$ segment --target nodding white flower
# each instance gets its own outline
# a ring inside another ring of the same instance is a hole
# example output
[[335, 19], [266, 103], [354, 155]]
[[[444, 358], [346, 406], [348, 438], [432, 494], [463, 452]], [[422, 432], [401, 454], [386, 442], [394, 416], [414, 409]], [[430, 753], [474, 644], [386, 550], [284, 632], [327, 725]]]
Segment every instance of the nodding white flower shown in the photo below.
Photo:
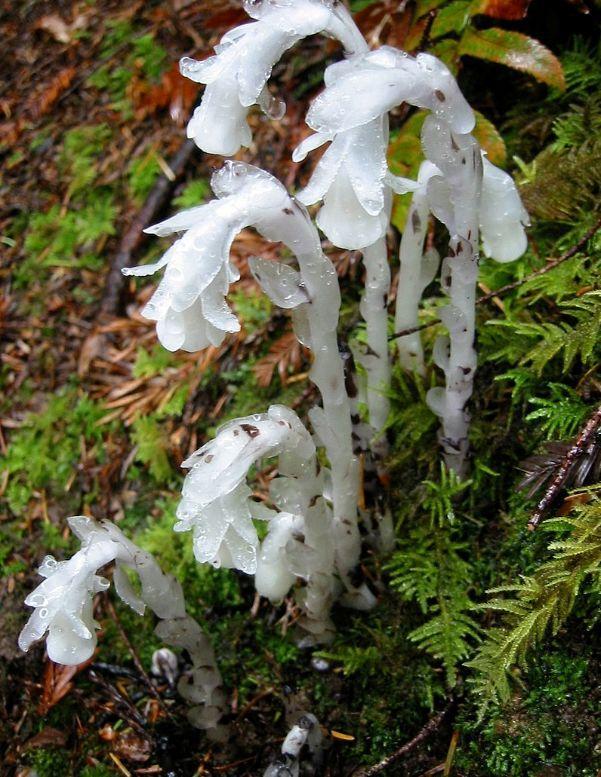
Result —
[[160, 342], [169, 350], [197, 351], [210, 345], [219, 346], [227, 333], [240, 331], [240, 324], [224, 299], [230, 284], [239, 278], [239, 274], [229, 261], [231, 245], [236, 235], [250, 224], [270, 237], [278, 220], [291, 201], [285, 189], [274, 177], [258, 168], [239, 162], [226, 162], [225, 166], [212, 176], [211, 185], [218, 199], [182, 212], [144, 231], [160, 236], [184, 232], [157, 263], [123, 270], [126, 275], [146, 276], [165, 266], [165, 274], [155, 293], [141, 312], [144, 316], [157, 322], [157, 332]]
[[278, 456], [302, 462], [314, 455], [315, 447], [311, 437], [294, 412], [283, 406], [274, 405], [265, 413], [237, 419], [221, 427], [215, 438], [189, 457], [182, 465], [190, 470], [184, 482], [181, 501], [177, 509], [178, 522], [174, 528], [178, 531], [194, 530], [194, 550], [197, 560], [202, 563], [209, 562], [217, 566], [234, 567], [252, 575], [256, 572], [258, 536], [251, 519], [249, 499], [251, 493], [244, 483], [248, 470], [260, 458]]
[[427, 190], [429, 207], [437, 218], [444, 223], [452, 234], [465, 234], [467, 226], [475, 221], [479, 227], [485, 254], [499, 262], [513, 261], [523, 254], [527, 246], [527, 238], [524, 227], [529, 224], [529, 216], [522, 203], [516, 186], [511, 176], [490, 162], [471, 134], [454, 134], [447, 125], [433, 117], [427, 117], [422, 132], [422, 141], [426, 155], [437, 166], [427, 182]]
[[509, 174], [492, 164], [483, 153], [483, 177], [479, 216], [484, 254], [500, 262], [508, 262], [519, 258], [527, 249], [527, 236], [524, 227], [530, 224], [528, 213], [523, 205], [514, 180]]
[[402, 193], [413, 190], [415, 184], [410, 180], [393, 177], [387, 170], [386, 154], [388, 139], [388, 126], [387, 117], [381, 116], [365, 125], [339, 133], [332, 138], [323, 133], [318, 133], [306, 139], [293, 153], [293, 161], [302, 161], [310, 150], [330, 140], [331, 144], [318, 162], [308, 185], [297, 194], [297, 199], [307, 206], [323, 199], [323, 205], [317, 216], [317, 224], [335, 246], [348, 249], [359, 249], [372, 244], [386, 233], [390, 203], [390, 187]]
[[285, 109], [284, 104], [271, 96], [266, 85], [273, 67], [287, 50], [304, 37], [321, 32], [338, 39], [349, 54], [366, 49], [366, 44], [348, 12], [341, 3], [330, 0], [265, 0], [261, 2], [245, 1], [246, 12], [257, 21], [235, 28], [227, 33], [216, 48], [216, 54], [203, 62], [186, 57], [180, 61], [182, 75], [207, 86], [200, 106], [196, 109], [187, 129], [188, 136], [205, 152], [228, 156], [235, 154], [241, 146], [249, 146], [251, 135], [246, 119], [250, 106], [257, 104], [268, 113], [280, 119]]
[[[93, 595], [109, 588], [109, 582], [97, 574], [98, 570], [112, 562], [117, 562], [113, 578], [117, 594], [136, 612], [142, 615], [147, 604], [161, 617], [177, 618], [186, 616], [179, 584], [172, 578], [164, 576], [152, 556], [131, 543], [114, 525], [107, 521], [97, 522], [85, 516], [68, 518], [69, 527], [82, 542], [81, 548], [70, 560], [58, 561], [51, 556], [46, 557], [38, 571], [45, 579], [25, 600], [26, 605], [36, 608], [19, 636], [19, 647], [25, 652], [48, 632], [47, 647], [49, 658], [58, 663], [74, 666], [92, 657], [97, 641], [95, 630], [98, 626], [93, 617]], [[141, 581], [141, 594], [135, 593], [125, 571], [126, 567], [136, 571]]]
[[420, 107], [427, 107], [452, 126], [471, 129], [474, 123], [473, 113], [462, 96], [452, 75], [440, 61], [430, 55], [420, 54], [415, 58], [390, 47], [379, 49], [330, 66], [326, 71], [326, 90], [313, 101], [307, 116], [307, 123], [318, 132], [300, 144], [293, 154], [294, 161], [302, 161], [309, 151], [328, 141], [333, 141], [318, 163], [308, 186], [299, 193], [298, 199], [305, 204], [312, 204], [323, 198], [324, 204], [317, 217], [317, 223], [336, 246], [352, 249], [363, 248], [374, 243], [383, 236], [387, 228], [391, 189], [401, 194], [416, 189], [417, 183], [393, 175], [388, 171], [386, 157], [388, 134], [387, 111], [404, 101]]
[[434, 56], [422, 53], [414, 57], [391, 47], [384, 46], [377, 50], [366, 53], [330, 67], [325, 89], [313, 102], [307, 115], [307, 124], [318, 132], [331, 135], [364, 125], [383, 115], [403, 102], [432, 111], [434, 115], [443, 120], [457, 133], [467, 133], [473, 129], [475, 122], [474, 113], [460, 91], [454, 78], [446, 66]]

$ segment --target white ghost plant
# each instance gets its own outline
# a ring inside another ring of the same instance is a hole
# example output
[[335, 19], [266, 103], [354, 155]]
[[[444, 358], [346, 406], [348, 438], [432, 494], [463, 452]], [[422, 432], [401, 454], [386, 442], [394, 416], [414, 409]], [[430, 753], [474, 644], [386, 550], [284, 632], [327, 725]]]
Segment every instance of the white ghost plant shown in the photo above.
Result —
[[[70, 559], [59, 561], [47, 555], [38, 571], [44, 579], [24, 602], [35, 609], [19, 635], [19, 647], [27, 653], [33, 643], [45, 638], [49, 659], [64, 665], [76, 665], [86, 662], [93, 656], [97, 643], [96, 630], [98, 626], [93, 616], [93, 595], [109, 588], [109, 581], [97, 573], [107, 565], [114, 564], [113, 581], [116, 592], [125, 603], [141, 616], [148, 606], [160, 620], [155, 633], [174, 647], [187, 647], [195, 665], [202, 666], [203, 674], [195, 673], [187, 688], [193, 688], [194, 700], [203, 706], [190, 711], [192, 722], [200, 728], [210, 729], [224, 733], [225, 728], [217, 723], [225, 711], [221, 677], [208, 639], [194, 620], [187, 614], [181, 586], [176, 579], [163, 573], [152, 555], [132, 543], [114, 524], [107, 520], [98, 521], [86, 516], [75, 516], [68, 519], [69, 527], [81, 542], [81, 547]], [[134, 588], [128, 575], [128, 570], [135, 573], [139, 581], [139, 592]], [[194, 645], [190, 645], [189, 634], [194, 634]]]
[[215, 55], [201, 62], [187, 57], [181, 60], [180, 67], [182, 74], [194, 81], [207, 85], [201, 103], [188, 124], [187, 133], [204, 152], [232, 157], [242, 146], [250, 146], [251, 134], [246, 118], [250, 107], [257, 104], [272, 118], [282, 118], [286, 105], [270, 94], [267, 85], [272, 69], [285, 52], [306, 36], [320, 33], [338, 39], [348, 55], [367, 48], [365, 42], [344, 5], [333, 0], [247, 0], [243, 4], [248, 14], [257, 21], [242, 25], [226, 33], [215, 50]]

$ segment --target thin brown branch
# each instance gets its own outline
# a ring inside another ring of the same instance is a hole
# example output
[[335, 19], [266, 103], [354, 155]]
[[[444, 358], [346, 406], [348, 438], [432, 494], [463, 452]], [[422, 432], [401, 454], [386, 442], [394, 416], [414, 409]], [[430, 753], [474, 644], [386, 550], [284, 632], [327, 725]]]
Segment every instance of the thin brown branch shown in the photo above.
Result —
[[457, 700], [453, 696], [444, 709], [433, 718], [420, 730], [416, 736], [393, 753], [382, 760], [378, 763], [372, 766], [354, 773], [353, 777], [372, 777], [383, 772], [389, 767], [413, 751], [423, 742], [438, 730], [442, 724], [454, 709]]
[[534, 514], [528, 523], [528, 529], [532, 531], [536, 528], [547, 511], [556, 500], [572, 465], [578, 457], [584, 453], [593, 437], [601, 426], [601, 407], [600, 405], [587, 422], [572, 445], [567, 452], [560, 466], [549, 487], [540, 501]]
[[[599, 219], [582, 237], [577, 243], [557, 258], [548, 261], [544, 267], [537, 270], [522, 279], [505, 285], [482, 296], [477, 299], [475, 304], [478, 305], [513, 290], [530, 281], [545, 274], [582, 251], [586, 244], [601, 228], [601, 219]], [[440, 319], [436, 318], [429, 322], [397, 332], [390, 336], [388, 340], [392, 340], [412, 334], [440, 323]]]
[[150, 693], [157, 701], [162, 711], [170, 718], [172, 718], [171, 714], [164, 704], [160, 695], [143, 666], [136, 650], [128, 636], [119, 618], [112, 602], [107, 599], [107, 609], [117, 628], [119, 633], [130, 653], [134, 664]]
[[587, 243], [601, 228], [601, 217], [583, 236], [577, 243], [560, 256], [551, 260], [543, 267], [522, 279], [508, 284], [494, 291], [489, 292], [478, 299], [476, 304], [480, 304], [500, 295], [517, 288], [523, 284], [543, 275], [555, 268], [581, 251], [585, 247]]

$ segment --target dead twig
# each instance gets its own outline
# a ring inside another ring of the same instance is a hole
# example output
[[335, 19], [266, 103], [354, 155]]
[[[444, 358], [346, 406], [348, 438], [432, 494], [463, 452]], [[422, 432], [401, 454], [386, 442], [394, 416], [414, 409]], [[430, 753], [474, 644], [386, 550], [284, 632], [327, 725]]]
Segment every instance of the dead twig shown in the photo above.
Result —
[[378, 763], [372, 766], [354, 773], [352, 777], [370, 777], [379, 774], [414, 750], [424, 741], [439, 729], [442, 724], [451, 713], [456, 705], [457, 699], [453, 696], [444, 709], [433, 718], [420, 730], [416, 736], [393, 753], [382, 760]]
[[589, 419], [579, 434], [574, 443], [567, 451], [561, 465], [528, 523], [528, 529], [533, 532], [547, 511], [556, 500], [570, 470], [576, 459], [583, 455], [592, 439], [601, 426], [601, 405]]
[[[586, 244], [601, 228], [601, 219], [599, 219], [583, 236], [577, 243], [557, 258], [551, 260], [543, 267], [520, 280], [507, 284], [480, 297], [476, 301], [476, 306], [517, 288], [530, 281], [547, 273], [580, 252]], [[429, 322], [416, 326], [402, 330], [391, 335], [388, 339], [392, 340], [409, 335], [428, 328], [440, 323], [440, 319], [436, 318]]]
[[161, 697], [142, 664], [136, 650], [125, 631], [112, 602], [107, 599], [107, 608], [118, 630], [120, 635], [127, 647], [131, 655], [135, 666], [139, 674], [142, 678], [150, 693], [157, 701], [161, 709], [169, 718], [173, 719], [171, 714], [164, 704]]

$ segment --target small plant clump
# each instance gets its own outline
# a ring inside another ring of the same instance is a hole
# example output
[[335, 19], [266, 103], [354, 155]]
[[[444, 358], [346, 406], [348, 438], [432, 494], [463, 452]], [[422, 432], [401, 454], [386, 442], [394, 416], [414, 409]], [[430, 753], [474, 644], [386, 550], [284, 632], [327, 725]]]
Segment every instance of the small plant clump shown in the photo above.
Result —
[[[117, 319], [106, 305], [87, 332], [72, 375], [45, 350], [49, 376], [42, 395], [26, 370], [15, 384], [8, 370], [0, 372], [7, 414], [12, 384], [19, 423], [0, 421], [0, 496], [11, 517], [0, 530], [0, 565], [9, 591], [31, 608], [17, 642], [24, 654], [44, 641], [47, 658], [30, 744], [9, 757], [29, 774], [210, 773], [288, 777], [347, 774], [596, 775], [598, 771], [598, 613], [601, 560], [600, 259], [596, 129], [601, 113], [598, 49], [581, 39], [564, 46], [560, 60], [534, 38], [493, 24], [526, 20], [529, 3], [415, 0], [397, 9], [380, 0], [346, 4], [332, 0], [246, 0], [214, 24], [237, 22], [202, 60], [183, 55], [177, 75], [167, 69], [168, 50], [124, 15], [103, 21], [99, 64], [82, 81], [116, 121], [151, 123], [149, 106], [162, 89], [204, 88], [185, 128], [189, 143], [213, 158], [211, 178], [194, 174], [172, 200], [179, 211], [143, 228], [151, 246], [137, 266], [120, 250], [117, 265], [135, 302]], [[61, 202], [48, 191], [40, 193], [41, 208], [14, 221], [24, 258], [13, 275], [20, 313], [53, 338], [76, 332], [73, 314], [50, 292], [47, 306], [32, 292], [34, 272], [54, 289], [57, 277], [73, 278], [72, 299], [89, 308], [88, 283], [120, 228], [119, 200], [147, 214], [162, 176], [176, 179], [155, 136], [145, 139], [117, 177], [103, 160], [118, 131], [112, 120], [67, 130], [54, 157]], [[497, 76], [484, 86], [473, 59], [511, 67], [524, 96], [513, 105], [501, 88], [498, 106], [492, 107]], [[25, 546], [39, 519], [39, 580], [34, 584]], [[264, 145], [265, 132], [276, 134], [297, 172]], [[87, 693], [104, 701], [79, 719]], [[502, 124], [502, 134], [472, 103]], [[323, 58], [302, 61], [316, 46]], [[110, 603], [111, 584], [123, 606]], [[514, 176], [502, 169], [513, 158]]]

